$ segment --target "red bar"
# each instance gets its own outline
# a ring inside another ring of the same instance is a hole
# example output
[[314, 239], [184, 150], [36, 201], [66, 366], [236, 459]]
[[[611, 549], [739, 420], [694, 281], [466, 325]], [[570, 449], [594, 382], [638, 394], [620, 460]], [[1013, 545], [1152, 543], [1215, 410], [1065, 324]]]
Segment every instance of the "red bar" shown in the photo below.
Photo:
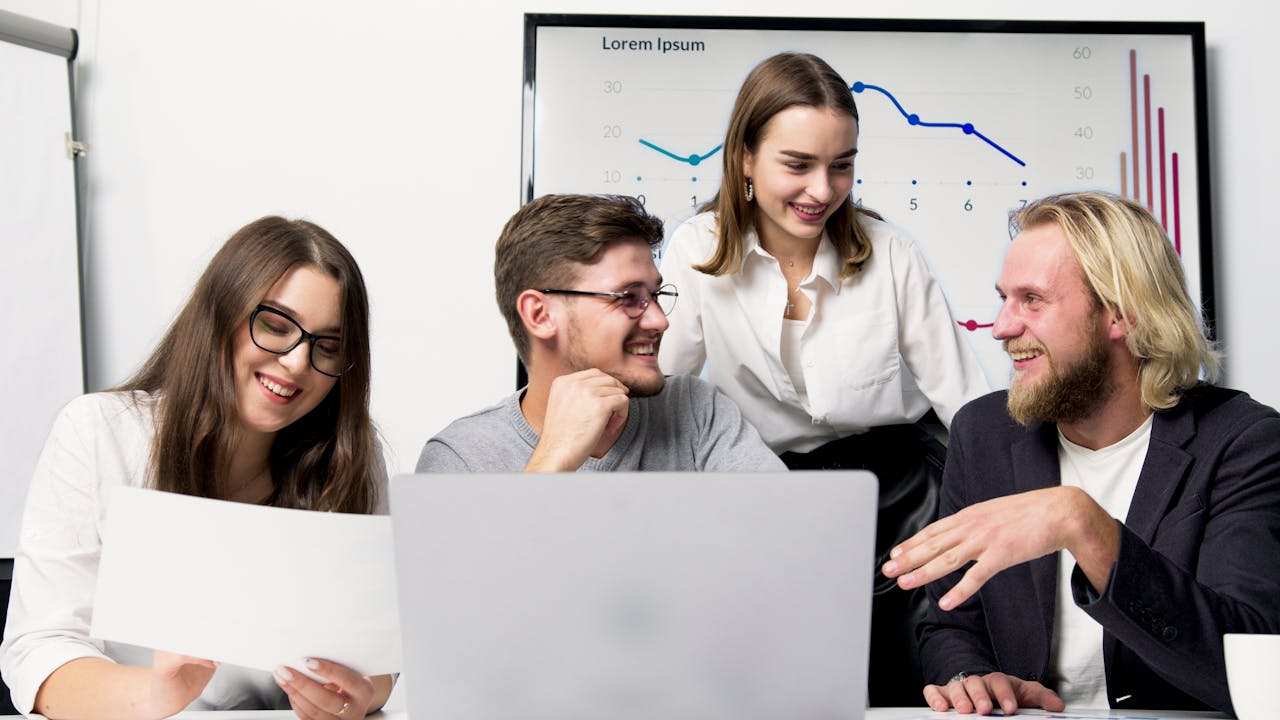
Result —
[[1148, 211], [1154, 211], [1153, 203], [1152, 150], [1151, 123], [1150, 78], [1149, 74], [1144, 74], [1144, 102], [1145, 124], [1145, 139], [1146, 161], [1147, 207]]
[[1127, 157], [1126, 153], [1122, 151], [1120, 154], [1120, 167], [1121, 189], [1121, 197], [1129, 197], [1128, 187], [1127, 162]]
[[1172, 155], [1172, 182], [1173, 186], [1172, 190], [1173, 204], [1174, 228], [1174, 239], [1175, 249], [1180, 256], [1181, 254], [1180, 221], [1179, 186], [1178, 153], [1174, 152]]
[[1157, 110], [1158, 116], [1159, 165], [1160, 173], [1160, 218], [1162, 226], [1167, 232], [1168, 228], [1166, 217], [1166, 179], [1165, 156], [1165, 137], [1164, 114], [1163, 106]]
[[1133, 172], [1133, 200], [1138, 201], [1140, 196], [1139, 185], [1139, 173], [1138, 118], [1136, 66], [1136, 50], [1131, 49], [1130, 54], [1131, 106], [1132, 146]]

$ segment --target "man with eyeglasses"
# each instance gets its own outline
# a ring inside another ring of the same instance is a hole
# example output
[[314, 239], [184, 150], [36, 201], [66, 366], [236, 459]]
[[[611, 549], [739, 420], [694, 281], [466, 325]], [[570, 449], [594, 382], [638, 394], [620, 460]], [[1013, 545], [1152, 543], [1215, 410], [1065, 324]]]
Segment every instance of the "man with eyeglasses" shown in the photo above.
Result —
[[497, 404], [458, 420], [426, 443], [417, 466], [419, 472], [642, 470], [780, 470], [784, 467], [727, 397], [697, 377], [664, 377], [657, 364], [657, 351], [677, 297], [677, 288], [663, 284], [652, 253], [663, 242], [663, 223], [633, 198], [617, 196], [549, 195], [526, 204], [507, 222], [496, 245], [495, 274], [497, 300], [519, 355], [528, 372], [528, 386]]

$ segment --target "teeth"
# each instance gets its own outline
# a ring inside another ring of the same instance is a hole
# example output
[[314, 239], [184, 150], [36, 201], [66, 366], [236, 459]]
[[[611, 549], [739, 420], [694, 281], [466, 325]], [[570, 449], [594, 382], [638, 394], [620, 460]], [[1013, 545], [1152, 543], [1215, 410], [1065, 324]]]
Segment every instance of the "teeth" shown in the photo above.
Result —
[[262, 376], [257, 377], [260, 384], [275, 394], [284, 397], [291, 397], [297, 393], [297, 389], [287, 389]]
[[1041, 352], [1037, 351], [1011, 351], [1010, 354], [1011, 359], [1015, 361], [1029, 360], [1041, 355]]
[[628, 352], [635, 355], [652, 356], [655, 352], [655, 346], [652, 344], [644, 344], [642, 345], [633, 345], [628, 348]]
[[816, 217], [822, 215], [826, 208], [826, 206], [822, 206], [814, 208], [808, 208], [798, 205], [793, 205], [794, 208], [802, 214]]

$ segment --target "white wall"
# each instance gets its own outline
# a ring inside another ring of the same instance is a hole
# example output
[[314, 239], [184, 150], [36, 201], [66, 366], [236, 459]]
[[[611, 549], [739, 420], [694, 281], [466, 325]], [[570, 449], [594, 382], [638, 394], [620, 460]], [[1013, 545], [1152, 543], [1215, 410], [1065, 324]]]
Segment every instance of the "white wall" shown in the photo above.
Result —
[[97, 389], [121, 381], [151, 349], [215, 248], [238, 226], [266, 212], [308, 217], [324, 225], [349, 246], [363, 267], [373, 300], [374, 412], [398, 457], [397, 470], [411, 469], [422, 442], [452, 419], [513, 390], [514, 357], [492, 298], [492, 245], [501, 226], [519, 204], [523, 12], [710, 14], [1056, 19], [1203, 20], [1207, 22], [1213, 194], [1220, 329], [1228, 356], [1228, 383], [1280, 406], [1280, 382], [1270, 367], [1280, 348], [1270, 306], [1280, 250], [1266, 217], [1264, 188], [1280, 189], [1280, 154], [1268, 119], [1278, 116], [1274, 77], [1280, 54], [1270, 32], [1278, 11], [1246, 0], [1135, 2], [1085, 0], [1059, 5], [993, 0], [878, 3], [814, 0], [801, 8], [757, 0], [721, 2], [542, 0], [457, 3], [286, 0], [205, 2], [70, 0], [0, 0], [0, 7], [76, 27], [81, 35], [78, 102], [82, 133], [91, 145], [85, 186], [90, 383]]

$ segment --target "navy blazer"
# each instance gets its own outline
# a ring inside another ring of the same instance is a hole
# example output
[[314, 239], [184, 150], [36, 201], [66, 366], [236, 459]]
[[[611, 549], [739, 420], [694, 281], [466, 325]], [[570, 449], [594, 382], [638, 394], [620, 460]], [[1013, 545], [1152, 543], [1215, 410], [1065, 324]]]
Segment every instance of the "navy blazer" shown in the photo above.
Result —
[[[1070, 579], [1075, 601], [1104, 628], [1103, 651], [1109, 700], [1112, 708], [1175, 709], [1214, 709], [1231, 713], [1221, 637], [1226, 632], [1280, 633], [1280, 414], [1239, 392], [1202, 384], [1188, 391], [1176, 407], [1155, 413], [1149, 446], [1127, 517], [1121, 525], [1120, 551], [1103, 594], [1098, 597], [1077, 566]], [[1043, 683], [1049, 663], [1058, 570], [1056, 553], [997, 573], [978, 593], [950, 612], [939, 611], [936, 601], [960, 579], [961, 570], [929, 585], [930, 607], [920, 627], [921, 658], [927, 683], [944, 684], [955, 674], [997, 671]], [[1024, 429], [1007, 414], [1005, 391], [981, 397], [962, 408], [953, 421], [941, 496], [940, 517], [985, 500], [1060, 484], [1056, 425], [1036, 422]]]

